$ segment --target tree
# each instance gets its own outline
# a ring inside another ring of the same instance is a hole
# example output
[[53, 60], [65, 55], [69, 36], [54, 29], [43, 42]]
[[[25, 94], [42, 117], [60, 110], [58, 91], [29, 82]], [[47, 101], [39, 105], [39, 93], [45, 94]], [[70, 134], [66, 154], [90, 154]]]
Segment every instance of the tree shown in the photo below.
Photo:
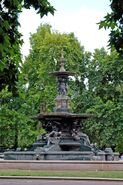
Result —
[[118, 51], [116, 52], [123, 53], [123, 1], [121, 0], [110, 0], [111, 2], [110, 6], [111, 8], [111, 13], [109, 13], [104, 17], [104, 21], [103, 19], [99, 24], [99, 28], [103, 28], [102, 27], [106, 29], [110, 29], [109, 40], [109, 46], [112, 48], [113, 47]]
[[[19, 96], [13, 98], [12, 93], [8, 92], [8, 91], [7, 87], [0, 92], [1, 101], [3, 101], [0, 108], [0, 151], [2, 147], [3, 149], [10, 148], [16, 149], [18, 146], [23, 148], [33, 143], [35, 137], [37, 133], [36, 128], [36, 120], [35, 122], [32, 118], [32, 112], [35, 114], [33, 109], [34, 107], [30, 97], [30, 103], [28, 100], [28, 104], [24, 102], [26, 101], [25, 98], [24, 93], [22, 93], [20, 89], [19, 94]], [[18, 89], [19, 91], [19, 86]]]
[[[122, 129], [123, 125], [122, 124], [123, 120], [122, 109], [122, 105], [123, 97], [122, 99], [123, 93], [123, 85], [122, 87], [123, 79], [122, 75], [123, 67], [122, 68], [123, 61], [122, 59], [123, 49], [123, 2], [122, 0], [110, 0], [111, 2], [110, 6], [111, 8], [111, 13], [108, 13], [104, 18], [99, 24], [99, 28], [101, 28], [110, 29], [109, 40], [109, 45], [115, 55], [113, 56], [112, 61], [109, 66], [108, 64], [105, 71], [105, 76], [104, 78], [106, 82], [107, 80], [107, 87], [102, 92], [106, 93], [104, 97], [108, 96], [105, 99], [105, 106], [104, 110], [106, 111], [107, 116], [105, 116], [108, 120], [111, 118], [110, 122], [109, 120], [108, 122], [110, 126], [108, 131], [110, 131], [109, 133], [110, 137], [108, 139], [109, 141], [114, 142], [117, 149], [121, 152], [123, 152], [123, 148], [121, 142], [123, 140], [122, 133]], [[114, 51], [114, 47], [119, 54], [119, 55], [115, 52]], [[107, 99], [109, 96], [109, 100]], [[111, 132], [111, 128], [113, 128], [112, 130]]]
[[21, 60], [20, 47], [22, 43], [21, 34], [18, 30], [18, 28], [20, 25], [18, 19], [20, 13], [22, 12], [23, 8], [29, 9], [32, 6], [37, 12], [42, 17], [48, 14], [48, 12], [52, 13], [53, 14], [54, 13], [54, 9], [47, 0], [34, 0], [36, 1], [30, 0], [3, 0], [0, 3], [0, 91], [8, 85], [8, 90], [15, 94], [16, 88], [15, 89], [17, 78], [18, 80], [18, 72], [19, 65], [21, 62]]
[[83, 98], [83, 103], [84, 105], [85, 103], [87, 112], [90, 112], [96, 115], [95, 119], [90, 121], [84, 125], [84, 127], [85, 131], [89, 134], [91, 139], [93, 142], [97, 142], [99, 146], [104, 147], [109, 147], [109, 146], [114, 148], [118, 151], [123, 151], [123, 147], [121, 145], [121, 140], [123, 140], [122, 131], [123, 133], [123, 121], [122, 106], [123, 86], [123, 74], [122, 59], [116, 51], [112, 51], [109, 55], [104, 49], [98, 50], [100, 49], [96, 49], [93, 55], [93, 58], [87, 65], [86, 71], [88, 82], [87, 90], [83, 92], [87, 98]]

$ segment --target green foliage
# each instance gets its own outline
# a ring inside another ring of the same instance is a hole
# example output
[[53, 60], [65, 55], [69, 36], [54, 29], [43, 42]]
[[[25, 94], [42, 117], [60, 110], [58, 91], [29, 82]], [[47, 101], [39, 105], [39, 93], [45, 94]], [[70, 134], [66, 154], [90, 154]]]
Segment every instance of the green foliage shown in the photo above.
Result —
[[[122, 84], [123, 80], [122, 72], [123, 72], [122, 62], [123, 62], [122, 58], [115, 52], [117, 51], [111, 51], [113, 52], [109, 54], [103, 49], [100, 50], [95, 50], [95, 53], [93, 54], [93, 58], [89, 64], [87, 66], [86, 71], [87, 69], [88, 82], [86, 91], [83, 91], [87, 98], [83, 98], [83, 103], [84, 105], [85, 103], [87, 112], [93, 113], [95, 115], [95, 119], [94, 120], [90, 120], [84, 125], [84, 129], [90, 136], [92, 141], [98, 143], [99, 146], [103, 148], [104, 147], [112, 147], [117, 150], [120, 151], [122, 150], [121, 145], [121, 143], [123, 139], [122, 135], [123, 123], [122, 104], [123, 88]], [[80, 93], [83, 94], [83, 92]]]
[[54, 9], [47, 0], [36, 0], [34, 1], [30, 0], [26, 1], [28, 0], [21, 1], [23, 0], [10, 0], [12, 1], [6, 0], [4, 0], [0, 2], [0, 40], [1, 38], [0, 47], [1, 51], [0, 60], [3, 62], [2, 60], [6, 57], [14, 56], [16, 52], [17, 54], [18, 52], [18, 50], [21, 44], [22, 44], [21, 35], [18, 30], [18, 26], [20, 25], [18, 19], [19, 13], [21, 13], [23, 8], [30, 9], [31, 5], [37, 12], [37, 13], [41, 15], [41, 17], [48, 14], [48, 12], [52, 13], [52, 14], [54, 13]]
[[[34, 134], [35, 127], [36, 129], [35, 122], [32, 120], [33, 119], [26, 114], [30, 111], [28, 111], [28, 107], [25, 107], [24, 100], [22, 97], [16, 98], [15, 97], [13, 98], [11, 93], [9, 92], [7, 88], [6, 89], [1, 91], [0, 94], [1, 99], [0, 116], [0, 131], [1, 129], [0, 136], [0, 147], [9, 148], [17, 148], [17, 146], [19, 146], [23, 147], [28, 145], [32, 143], [36, 135], [36, 131]], [[25, 109], [25, 113], [24, 111]]]
[[52, 13], [53, 14], [54, 13], [54, 9], [47, 0], [34, 0], [36, 1], [28, 0], [2, 0], [0, 3], [0, 92], [7, 85], [8, 85], [8, 89], [15, 95], [15, 86], [18, 78], [17, 78], [19, 71], [19, 66], [21, 62], [21, 59], [20, 48], [23, 42], [21, 36], [22, 36], [20, 32], [18, 30], [18, 26], [19, 28], [20, 24], [18, 20], [19, 14], [22, 12], [23, 8], [29, 9], [32, 6], [41, 17], [48, 14], [48, 12]]
[[1, 99], [0, 100], [1, 100], [0, 115], [0, 131], [1, 129], [0, 136], [0, 146], [8, 147], [9, 146], [13, 145], [13, 141], [12, 136], [14, 139], [14, 134], [16, 134], [12, 131], [14, 130], [14, 125], [12, 121], [13, 114], [13, 110], [9, 109], [8, 105], [8, 102], [12, 101], [11, 100], [12, 94], [8, 92], [8, 91], [7, 87], [6, 89], [1, 91], [0, 94]]
[[111, 11], [110, 15], [109, 12], [104, 18], [104, 20], [100, 21], [99, 25], [99, 29], [100, 28], [110, 29], [109, 38], [109, 46], [114, 47], [117, 51], [118, 52], [122, 54], [123, 52], [123, 15], [122, 17], [123, 13], [123, 1], [121, 0], [109, 0], [111, 1], [110, 8], [111, 6]]

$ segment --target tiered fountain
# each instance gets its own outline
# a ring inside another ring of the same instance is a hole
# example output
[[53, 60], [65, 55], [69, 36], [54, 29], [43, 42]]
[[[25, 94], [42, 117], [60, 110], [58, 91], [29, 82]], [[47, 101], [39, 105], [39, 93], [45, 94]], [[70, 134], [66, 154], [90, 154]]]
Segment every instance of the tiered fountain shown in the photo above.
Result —
[[[50, 113], [46, 113], [41, 110], [40, 114], [36, 118], [42, 123], [42, 127], [46, 130], [46, 133], [38, 137], [37, 141], [34, 143], [32, 148], [30, 151], [6, 152], [5, 155], [5, 159], [13, 159], [20, 160], [18, 159], [37, 160], [94, 160], [92, 159], [99, 160], [105, 160], [106, 153], [97, 149], [93, 146], [90, 143], [88, 136], [82, 132], [81, 128], [82, 128], [83, 121], [84, 121], [88, 119], [93, 116], [92, 115], [86, 114], [75, 114], [71, 112], [70, 105], [70, 97], [67, 96], [67, 84], [69, 77], [74, 75], [74, 73], [65, 70], [65, 60], [62, 51], [62, 53], [61, 57], [59, 61], [60, 65], [60, 69], [61, 70], [50, 73], [50, 75], [57, 77], [58, 81], [58, 94], [55, 100], [55, 106], [54, 111]], [[112, 154], [109, 156], [112, 157]]]
[[[81, 126], [82, 128], [81, 122], [86, 119], [91, 117], [89, 116], [91, 115], [84, 114], [78, 115], [80, 114], [75, 114], [71, 113], [70, 104], [70, 97], [67, 96], [67, 89], [68, 85], [67, 84], [69, 76], [73, 76], [75, 74], [73, 73], [65, 70], [65, 60], [62, 51], [62, 53], [61, 57], [59, 61], [60, 65], [60, 69], [61, 70], [50, 73], [50, 75], [57, 77], [58, 81], [58, 95], [55, 100], [55, 105], [54, 112], [50, 113], [46, 113], [42, 112], [37, 116], [38, 120], [42, 122], [42, 127], [46, 130], [47, 134], [44, 135], [39, 138], [38, 142], [34, 143], [36, 150], [44, 150], [45, 154], [46, 155], [42, 156], [48, 159], [90, 159], [92, 156], [94, 151], [90, 144], [89, 140], [87, 135], [81, 132]], [[43, 144], [43, 147], [40, 145]]]

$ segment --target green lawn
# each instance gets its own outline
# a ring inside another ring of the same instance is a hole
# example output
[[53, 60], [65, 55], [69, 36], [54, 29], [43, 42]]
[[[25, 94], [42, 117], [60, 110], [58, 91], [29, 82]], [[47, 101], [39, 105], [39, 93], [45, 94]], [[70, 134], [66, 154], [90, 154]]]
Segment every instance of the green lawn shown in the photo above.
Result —
[[32, 170], [0, 170], [0, 176], [47, 176], [45, 177], [49, 176], [66, 177], [94, 177], [111, 178], [123, 178], [123, 171], [44, 171], [34, 170], [36, 171]]

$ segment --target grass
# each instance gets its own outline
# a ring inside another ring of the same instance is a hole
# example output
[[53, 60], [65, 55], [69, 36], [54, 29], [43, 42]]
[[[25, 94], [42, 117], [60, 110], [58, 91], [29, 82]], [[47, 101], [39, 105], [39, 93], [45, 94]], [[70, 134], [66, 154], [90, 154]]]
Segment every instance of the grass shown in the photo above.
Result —
[[0, 176], [42, 176], [49, 177], [53, 176], [62, 177], [92, 177], [109, 178], [123, 178], [123, 171], [47, 171], [31, 170], [2, 170], [1, 168], [0, 172]]

